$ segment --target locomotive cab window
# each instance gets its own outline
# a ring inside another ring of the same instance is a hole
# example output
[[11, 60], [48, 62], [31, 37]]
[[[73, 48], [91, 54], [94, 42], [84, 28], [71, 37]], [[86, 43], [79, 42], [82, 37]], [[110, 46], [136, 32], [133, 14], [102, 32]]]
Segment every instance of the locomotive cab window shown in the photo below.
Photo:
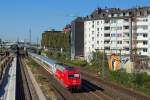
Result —
[[72, 74], [67, 76], [70, 78], [79, 78], [79, 74]]

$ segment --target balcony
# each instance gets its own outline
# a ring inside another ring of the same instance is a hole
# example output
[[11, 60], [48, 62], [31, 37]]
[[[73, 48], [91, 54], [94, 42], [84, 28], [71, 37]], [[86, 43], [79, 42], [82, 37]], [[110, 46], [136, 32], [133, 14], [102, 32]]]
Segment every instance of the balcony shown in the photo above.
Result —
[[135, 23], [138, 25], [148, 25], [148, 22], [140, 22], [142, 21]]
[[110, 23], [104, 23], [104, 26], [110, 26]]
[[138, 36], [137, 35], [137, 40], [140, 41], [148, 40], [148, 37]]
[[149, 33], [148, 29], [144, 29], [146, 30], [139, 28], [137, 29], [137, 33]]
[[148, 48], [148, 44], [144, 45], [143, 43], [137, 43], [136, 47], [139, 48]]
[[104, 30], [104, 33], [110, 33], [112, 31], [110, 30]]
[[128, 22], [124, 21], [123, 24], [125, 26], [129, 26], [130, 24], [130, 22]]
[[130, 37], [126, 36], [127, 37], [123, 37], [123, 40], [130, 40]]
[[131, 45], [127, 43], [124, 43], [123, 46], [125, 47], [129, 47]]
[[112, 38], [110, 37], [104, 37], [104, 40], [110, 40]]
[[105, 42], [104, 47], [108, 47], [112, 45], [110, 43], [106, 43]]
[[125, 33], [129, 33], [130, 31], [130, 29], [123, 29], [124, 34]]

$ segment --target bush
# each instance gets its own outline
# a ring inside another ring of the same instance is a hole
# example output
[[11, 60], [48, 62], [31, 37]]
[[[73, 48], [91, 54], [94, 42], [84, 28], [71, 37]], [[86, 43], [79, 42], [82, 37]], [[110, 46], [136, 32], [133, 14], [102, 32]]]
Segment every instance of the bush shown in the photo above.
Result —
[[[108, 66], [108, 60], [106, 54], [105, 54], [102, 52], [93, 52], [93, 58], [90, 63], [91, 63], [92, 66], [98, 66], [102, 67], [104, 63], [105, 66]], [[103, 57], [104, 57], [105, 58], [103, 58]], [[103, 60], [104, 59], [104, 62]]]
[[129, 74], [124, 71], [110, 71], [109, 74], [109, 79], [113, 81], [115, 81], [125, 86], [134, 88], [150, 94], [150, 77], [147, 73], [143, 73]]
[[84, 60], [74, 60], [72, 61], [71, 62], [71, 63], [78, 66], [82, 66], [83, 67], [87, 65], [87, 62]]

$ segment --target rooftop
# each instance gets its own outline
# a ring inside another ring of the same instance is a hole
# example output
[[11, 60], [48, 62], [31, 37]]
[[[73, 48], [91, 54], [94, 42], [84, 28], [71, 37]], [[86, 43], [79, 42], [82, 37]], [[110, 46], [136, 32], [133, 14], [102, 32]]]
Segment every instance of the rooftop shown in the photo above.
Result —
[[149, 14], [150, 14], [150, 7], [136, 7], [134, 8], [125, 9], [117, 8], [104, 8], [104, 9], [102, 8], [98, 8], [94, 10], [91, 14], [81, 19], [88, 20], [93, 20], [100, 19], [119, 18], [135, 17], [138, 16], [145, 16]]

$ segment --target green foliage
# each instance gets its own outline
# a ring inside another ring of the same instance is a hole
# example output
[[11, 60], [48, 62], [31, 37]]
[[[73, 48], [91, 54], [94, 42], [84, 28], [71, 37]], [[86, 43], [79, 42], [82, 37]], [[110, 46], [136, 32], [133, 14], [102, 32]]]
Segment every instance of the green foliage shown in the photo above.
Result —
[[34, 71], [36, 70], [39, 65], [36, 63], [35, 62], [33, 59], [29, 58], [27, 60], [27, 64], [30, 65], [31, 70]]
[[138, 90], [140, 90], [146, 93], [150, 94], [150, 77], [147, 73], [143, 73], [129, 74], [124, 71], [110, 71], [109, 74], [109, 79], [113, 81], [117, 82], [125, 86], [134, 88]]
[[[112, 81], [114, 81], [118, 83], [123, 85], [124, 86], [134, 88], [136, 89], [144, 92], [150, 94], [150, 76], [146, 73], [141, 73], [131, 74], [127, 73], [123, 70], [115, 71], [108, 71], [108, 69], [107, 70], [108, 72], [105, 71], [106, 74], [107, 72], [108, 78]], [[70, 56], [66, 53], [47, 52], [46, 51], [47, 56], [51, 58], [55, 59], [61, 62], [66, 63], [70, 65], [76, 65], [74, 66], [84, 67], [95, 72], [99, 72], [99, 70], [101, 74], [102, 72], [102, 67], [101, 67], [103, 64], [102, 60], [103, 58], [103, 53], [99, 53], [94, 55], [93, 60], [90, 62], [93, 64], [89, 65], [88, 64], [86, 61], [77, 59], [73, 60], [70, 60]], [[108, 67], [107, 59], [105, 59], [105, 68], [109, 68]], [[96, 58], [97, 54], [99, 59]], [[98, 62], [99, 60], [99, 64]]]
[[[108, 61], [106, 56], [107, 55], [102, 52], [93, 52], [93, 59], [91, 60], [91, 64], [94, 66], [98, 66], [102, 67], [103, 66], [103, 62], [104, 62], [105, 66], [108, 66]], [[104, 61], [103, 61], [103, 57], [104, 57]]]
[[[105, 54], [102, 52], [93, 52], [93, 57], [90, 63], [91, 63], [90, 67], [88, 67], [92, 70], [103, 72], [102, 71], [103, 65], [105, 69], [108, 69], [108, 62], [106, 54]], [[104, 57], [104, 58], [103, 59], [103, 57]]]
[[50, 58], [52, 58], [64, 63], [68, 63], [73, 65], [80, 66], [84, 67], [85, 66], [88, 64], [85, 60], [81, 60], [75, 59], [76, 60], [71, 60], [69, 54], [67, 53], [60, 53], [56, 52], [58, 53], [54, 52], [46, 52], [47, 56]]
[[79, 66], [85, 67], [88, 63], [84, 60], [74, 60], [70, 62], [73, 64]]
[[48, 48], [53, 48], [58, 49], [63, 48], [65, 52], [66, 51], [67, 51], [69, 47], [69, 33], [65, 33], [58, 31], [54, 32], [56, 31], [52, 32], [54, 31], [46, 31], [46, 32], [42, 34], [42, 41], [41, 42], [42, 46], [44, 46]]

